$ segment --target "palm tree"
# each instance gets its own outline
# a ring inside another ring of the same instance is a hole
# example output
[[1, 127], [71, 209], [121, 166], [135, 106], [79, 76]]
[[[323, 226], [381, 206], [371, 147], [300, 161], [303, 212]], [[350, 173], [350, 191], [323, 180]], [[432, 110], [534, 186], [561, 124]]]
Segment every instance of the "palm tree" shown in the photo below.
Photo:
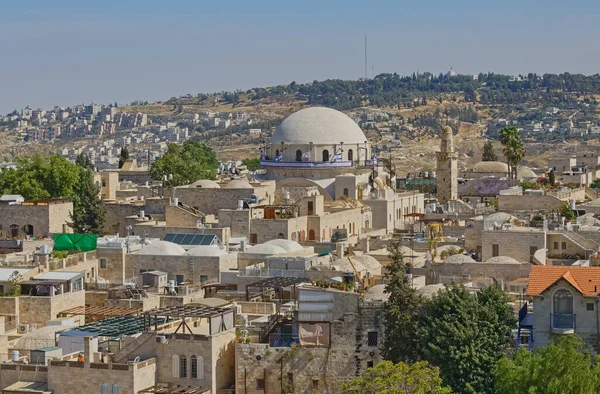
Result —
[[503, 149], [503, 153], [507, 161], [509, 169], [509, 179], [517, 180], [517, 168], [518, 164], [525, 156], [525, 148], [519, 132], [516, 128], [511, 126], [512, 127], [506, 127], [500, 130], [500, 141], [504, 147]]

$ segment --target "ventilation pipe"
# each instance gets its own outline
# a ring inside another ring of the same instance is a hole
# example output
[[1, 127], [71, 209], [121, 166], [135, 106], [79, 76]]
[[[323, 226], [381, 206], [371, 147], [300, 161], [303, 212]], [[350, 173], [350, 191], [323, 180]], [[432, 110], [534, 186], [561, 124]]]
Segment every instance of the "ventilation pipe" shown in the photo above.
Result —
[[140, 218], [145, 219], [145, 212], [144, 210], [140, 210], [139, 215]]

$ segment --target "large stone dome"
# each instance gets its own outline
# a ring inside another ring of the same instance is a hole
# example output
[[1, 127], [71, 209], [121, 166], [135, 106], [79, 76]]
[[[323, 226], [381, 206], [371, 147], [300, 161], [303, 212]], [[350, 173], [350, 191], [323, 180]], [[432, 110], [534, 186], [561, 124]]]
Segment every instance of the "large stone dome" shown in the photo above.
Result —
[[342, 142], [345, 144], [363, 144], [367, 139], [358, 125], [349, 117], [341, 112], [333, 109], [322, 107], [311, 107], [296, 112], [287, 117], [276, 129], [271, 139], [271, 144], [308, 144], [311, 142], [316, 145], [325, 144], [338, 144]]
[[481, 161], [483, 162], [476, 163], [473, 167], [473, 172], [478, 173], [497, 173], [508, 174], [508, 166], [506, 163], [495, 161]]

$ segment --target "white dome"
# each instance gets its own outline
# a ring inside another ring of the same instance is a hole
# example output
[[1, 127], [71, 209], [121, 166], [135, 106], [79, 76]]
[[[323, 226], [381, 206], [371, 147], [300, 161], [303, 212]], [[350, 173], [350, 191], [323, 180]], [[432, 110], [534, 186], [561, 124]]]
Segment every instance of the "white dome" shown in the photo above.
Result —
[[506, 174], [508, 171], [508, 166], [506, 163], [495, 161], [489, 161], [483, 162], [476, 163], [473, 167], [472, 171], [476, 173], [499, 173]]
[[276, 239], [265, 242], [265, 244], [274, 245], [278, 246], [282, 248], [288, 252], [292, 252], [301, 251], [305, 249], [297, 242], [292, 240], [280, 239]]
[[283, 142], [287, 144], [308, 144], [312, 141], [315, 145], [326, 144], [340, 144], [341, 141], [347, 144], [362, 144], [368, 140], [358, 125], [349, 117], [341, 112], [333, 109], [322, 107], [314, 107], [303, 109], [288, 116], [276, 129], [270, 141], [271, 144], [279, 144]]
[[156, 255], [171, 256], [184, 255], [186, 252], [184, 248], [177, 244], [171, 242], [165, 241], [157, 241], [149, 244], [145, 246], [135, 254], [142, 255]]
[[216, 188], [220, 188], [220, 185], [214, 181], [206, 179], [202, 179], [195, 182], [189, 185], [189, 187], [205, 188], [209, 188], [213, 189]]
[[286, 250], [279, 246], [271, 244], [265, 244], [258, 244], [247, 249], [246, 253], [254, 254], [273, 255], [286, 253]]
[[251, 184], [248, 181], [240, 179], [236, 179], [227, 183], [222, 187], [225, 189], [251, 189], [253, 188]]
[[521, 264], [520, 262], [513, 258], [508, 256], [496, 256], [498, 257], [493, 257], [485, 261], [486, 264], [492, 263], [499, 264]]
[[189, 256], [218, 256], [225, 255], [228, 253], [223, 249], [222, 249], [217, 245], [200, 245], [202, 246], [197, 246], [188, 250], [185, 254]]
[[461, 254], [457, 254], [449, 256], [443, 261], [443, 262], [447, 264], [454, 264], [473, 263], [477, 263], [474, 259], [469, 256]]

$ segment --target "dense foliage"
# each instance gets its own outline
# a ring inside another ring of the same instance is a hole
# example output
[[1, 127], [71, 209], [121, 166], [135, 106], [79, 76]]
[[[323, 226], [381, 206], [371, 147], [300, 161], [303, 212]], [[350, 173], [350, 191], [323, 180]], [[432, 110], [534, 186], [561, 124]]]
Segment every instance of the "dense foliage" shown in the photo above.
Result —
[[374, 368], [370, 368], [362, 376], [355, 378], [347, 384], [342, 385], [342, 389], [351, 394], [434, 394], [449, 394], [452, 392], [450, 388], [443, 385], [442, 380], [439, 375], [439, 369], [434, 367], [430, 367], [427, 362], [419, 362], [409, 365], [402, 363], [394, 364], [389, 361], [384, 361], [377, 364]]
[[260, 161], [260, 159], [258, 158], [253, 158], [251, 159], [244, 159], [242, 162], [242, 164], [246, 166], [249, 171], [255, 171], [261, 168]]
[[494, 150], [493, 144], [491, 141], [487, 141], [483, 146], [483, 150], [482, 161], [498, 161], [498, 158]]
[[77, 164], [70, 162], [62, 156], [58, 155], [44, 156], [36, 155], [18, 157], [16, 169], [7, 169], [0, 172], [0, 194], [20, 194], [27, 200], [31, 200], [51, 198], [67, 198], [73, 201], [74, 208], [71, 224], [75, 232], [102, 234], [102, 228], [104, 221], [104, 206], [98, 195], [99, 187], [94, 184], [91, 166], [88, 156], [80, 155], [77, 159]]
[[504, 358], [499, 361], [495, 373], [495, 385], [497, 394], [528, 393], [559, 394], [567, 393], [572, 394], [592, 394], [600, 392], [600, 365], [584, 347], [583, 341], [578, 336], [563, 336], [555, 343], [539, 349], [534, 353], [522, 350], [517, 353], [514, 359]]
[[417, 334], [418, 328], [418, 311], [421, 299], [416, 293], [406, 273], [407, 269], [401, 250], [401, 240], [392, 240], [388, 245], [388, 252], [391, 262], [387, 267], [385, 292], [390, 294], [384, 312], [386, 327], [382, 348], [384, 358], [393, 362], [412, 362], [418, 359], [419, 355]]
[[152, 177], [157, 180], [162, 180], [167, 175], [167, 186], [179, 186], [189, 184], [202, 179], [215, 179], [218, 165], [218, 161], [214, 152], [211, 148], [196, 141], [188, 140], [181, 144], [172, 143], [168, 144], [167, 152], [152, 164], [150, 172]]
[[494, 370], [497, 362], [501, 359], [512, 340], [511, 331], [515, 326], [516, 320], [513, 313], [501, 288], [495, 285], [484, 289], [479, 297], [462, 287], [455, 286], [441, 292], [423, 305], [423, 315], [419, 324], [420, 351], [423, 359], [440, 368], [440, 373], [444, 382], [457, 392], [464, 393], [493, 393], [493, 375], [489, 372]]

